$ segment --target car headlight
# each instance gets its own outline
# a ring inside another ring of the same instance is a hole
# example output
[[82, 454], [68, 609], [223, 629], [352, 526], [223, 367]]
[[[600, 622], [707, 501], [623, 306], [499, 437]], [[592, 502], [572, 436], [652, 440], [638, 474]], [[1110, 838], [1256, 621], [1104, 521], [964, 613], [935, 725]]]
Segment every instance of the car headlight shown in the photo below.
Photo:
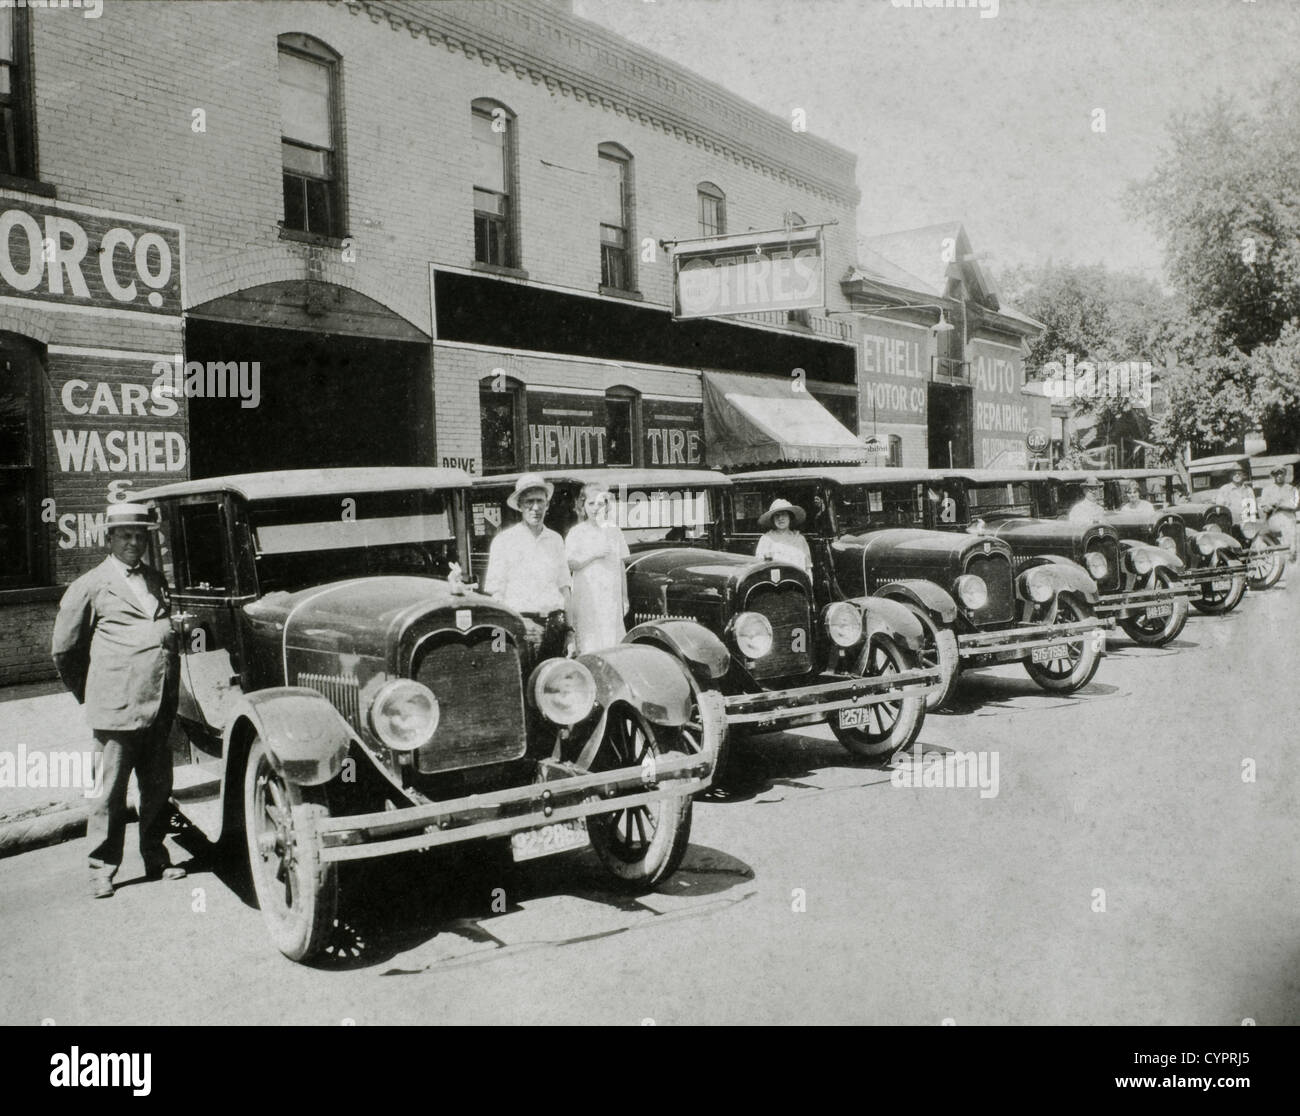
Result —
[[388, 748], [398, 751], [412, 751], [427, 745], [432, 739], [439, 723], [440, 709], [436, 696], [426, 686], [412, 679], [395, 679], [381, 687], [369, 709], [369, 724], [376, 737]]
[[745, 658], [755, 660], [764, 657], [772, 650], [773, 636], [771, 624], [764, 615], [754, 612], [742, 612], [736, 616], [733, 628], [733, 632], [737, 647]]
[[1201, 555], [1208, 556], [1213, 554], [1216, 548], [1214, 540], [1205, 531], [1196, 536], [1196, 546]]
[[1129, 552], [1129, 559], [1131, 567], [1136, 574], [1141, 575], [1145, 575], [1149, 573], [1153, 567], [1153, 561], [1150, 555], [1143, 550], [1134, 549]]
[[573, 725], [583, 720], [595, 706], [596, 686], [590, 670], [577, 660], [553, 659], [542, 664], [535, 673], [533, 681], [533, 696], [537, 708], [547, 720], [560, 725]]
[[1170, 552], [1177, 553], [1178, 548], [1176, 539], [1172, 536], [1166, 534], [1159, 537], [1157, 541], [1158, 546]]
[[863, 632], [862, 614], [858, 608], [846, 602], [834, 602], [826, 608], [823, 619], [824, 627], [832, 641], [839, 647], [846, 648], [853, 646], [861, 640]]
[[1032, 601], [1041, 604], [1051, 600], [1055, 592], [1055, 586], [1050, 576], [1044, 570], [1032, 569], [1026, 573], [1024, 580], [1024, 588]]
[[957, 597], [967, 609], [974, 611], [983, 608], [988, 602], [988, 593], [987, 586], [983, 579], [976, 575], [970, 574], [963, 574], [956, 579], [954, 586]]
[[1086, 553], [1084, 557], [1084, 564], [1090, 576], [1096, 581], [1104, 581], [1109, 574], [1109, 566], [1105, 555], [1098, 551], [1093, 550]]

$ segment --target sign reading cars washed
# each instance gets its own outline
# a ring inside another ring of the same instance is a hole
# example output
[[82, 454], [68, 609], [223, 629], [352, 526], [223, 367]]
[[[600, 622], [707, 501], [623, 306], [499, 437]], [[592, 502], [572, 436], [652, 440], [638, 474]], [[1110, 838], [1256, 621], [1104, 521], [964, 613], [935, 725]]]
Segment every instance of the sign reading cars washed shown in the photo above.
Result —
[[161, 316], [179, 316], [182, 311], [181, 262], [182, 258], [181, 229], [176, 225], [51, 201], [0, 195], [0, 297], [108, 310], [126, 310]]
[[686, 241], [673, 247], [675, 318], [693, 318], [760, 312], [819, 308], [825, 305], [824, 256], [820, 228], [794, 228]]

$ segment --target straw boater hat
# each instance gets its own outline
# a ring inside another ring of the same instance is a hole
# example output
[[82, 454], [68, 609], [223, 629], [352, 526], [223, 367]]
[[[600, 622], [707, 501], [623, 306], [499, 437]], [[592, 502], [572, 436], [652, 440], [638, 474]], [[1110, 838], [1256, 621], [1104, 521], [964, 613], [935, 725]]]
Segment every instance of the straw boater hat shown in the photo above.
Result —
[[109, 504], [106, 509], [104, 529], [108, 530], [116, 527], [130, 527], [157, 530], [159, 525], [150, 508], [140, 503], [121, 502]]
[[519, 497], [530, 490], [543, 490], [548, 501], [552, 498], [554, 491], [554, 486], [538, 474], [522, 474], [516, 481], [514, 490], [506, 499], [508, 507], [520, 512]]
[[804, 509], [778, 497], [771, 505], [767, 511], [758, 517], [758, 524], [762, 529], [767, 529], [771, 526], [773, 518], [777, 513], [784, 512], [789, 513], [793, 520], [793, 526], [798, 527], [802, 526], [807, 518]]

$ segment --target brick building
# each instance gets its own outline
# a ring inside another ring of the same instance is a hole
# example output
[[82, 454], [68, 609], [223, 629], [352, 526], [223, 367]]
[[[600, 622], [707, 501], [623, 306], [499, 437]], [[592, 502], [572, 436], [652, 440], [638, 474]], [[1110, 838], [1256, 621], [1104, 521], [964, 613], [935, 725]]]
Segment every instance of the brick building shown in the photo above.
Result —
[[[162, 481], [252, 469], [355, 464], [450, 463], [481, 473], [563, 461], [701, 464], [702, 371], [802, 377], [814, 397], [856, 428], [858, 359], [842, 280], [856, 260], [854, 158], [691, 73], [543, 0], [424, 4], [406, 0], [270, 3], [114, 3], [101, 8], [0, 8], [0, 356], [0, 684], [47, 677], [50, 622], [61, 588], [101, 556], [103, 504]], [[667, 242], [725, 233], [823, 226], [827, 309], [676, 322]]]

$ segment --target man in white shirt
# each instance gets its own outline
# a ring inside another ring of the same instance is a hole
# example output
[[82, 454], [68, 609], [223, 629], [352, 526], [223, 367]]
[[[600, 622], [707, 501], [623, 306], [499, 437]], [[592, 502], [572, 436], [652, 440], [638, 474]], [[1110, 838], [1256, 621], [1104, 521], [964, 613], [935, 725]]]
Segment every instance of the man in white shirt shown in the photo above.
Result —
[[1297, 559], [1296, 512], [1300, 505], [1300, 493], [1295, 486], [1286, 482], [1287, 470], [1284, 465], [1271, 470], [1271, 480], [1262, 489], [1259, 498], [1260, 511], [1268, 517], [1269, 526], [1278, 533], [1289, 549], [1289, 560], [1294, 563]]
[[1220, 487], [1216, 494], [1216, 500], [1230, 509], [1234, 524], [1240, 526], [1244, 523], [1255, 522], [1258, 518], [1258, 509], [1254, 491], [1247, 479], [1249, 475], [1249, 462], [1239, 462], [1233, 471], [1230, 482]]
[[1089, 478], [1082, 487], [1081, 496], [1070, 509], [1068, 516], [1069, 522], [1079, 524], [1090, 524], [1107, 522], [1105, 512], [1100, 503], [1102, 485], [1099, 479]]
[[508, 506], [520, 512], [522, 519], [520, 523], [499, 532], [492, 540], [483, 592], [495, 597], [524, 617], [529, 644], [537, 651], [539, 659], [565, 654], [569, 640], [571, 624], [568, 618], [572, 582], [562, 537], [544, 525], [546, 510], [555, 488], [538, 474], [524, 474], [518, 478], [513, 492], [507, 499]]

